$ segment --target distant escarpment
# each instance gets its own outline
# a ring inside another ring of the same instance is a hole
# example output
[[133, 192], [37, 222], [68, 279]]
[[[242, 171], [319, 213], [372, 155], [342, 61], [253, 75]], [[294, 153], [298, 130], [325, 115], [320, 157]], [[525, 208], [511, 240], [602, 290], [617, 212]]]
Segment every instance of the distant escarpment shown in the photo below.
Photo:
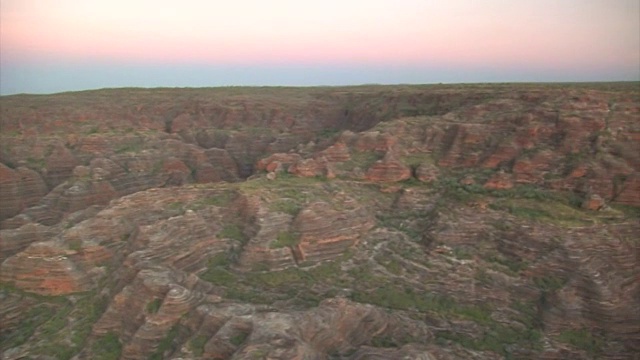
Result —
[[110, 90], [42, 96], [12, 96], [2, 98], [2, 148], [0, 152], [0, 191], [2, 228], [15, 228], [31, 220], [48, 226], [58, 223], [64, 215], [95, 205], [103, 205], [116, 198], [149, 188], [244, 179], [261, 169], [276, 170], [278, 162], [286, 166], [278, 168], [303, 176], [349, 176], [379, 182], [402, 181], [412, 177], [425, 179], [424, 167], [473, 168], [501, 171], [501, 178], [486, 179], [482, 185], [488, 188], [530, 184], [577, 192], [584, 197], [595, 194], [609, 202], [640, 206], [638, 172], [640, 161], [637, 97], [631, 89], [597, 89], [554, 86], [511, 89], [505, 86], [468, 86], [398, 87], [388, 91], [384, 87], [297, 89], [270, 89]]
[[640, 291], [640, 88], [636, 84], [372, 86], [341, 88], [118, 89], [40, 96], [1, 97], [0, 210], [0, 354], [3, 359], [37, 358], [76, 359], [554, 359], [633, 358], [640, 350], [640, 316], [637, 310]]

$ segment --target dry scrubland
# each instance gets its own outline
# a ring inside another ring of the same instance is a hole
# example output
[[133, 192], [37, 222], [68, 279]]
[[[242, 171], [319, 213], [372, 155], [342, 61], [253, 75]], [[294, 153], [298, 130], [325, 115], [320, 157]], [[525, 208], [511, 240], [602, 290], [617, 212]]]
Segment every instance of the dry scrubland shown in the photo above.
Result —
[[115, 89], [48, 95], [17, 95], [0, 97], [0, 350], [2, 358], [115, 359], [420, 359], [630, 359], [640, 352], [640, 83], [606, 84], [534, 84], [383, 86], [310, 88]]

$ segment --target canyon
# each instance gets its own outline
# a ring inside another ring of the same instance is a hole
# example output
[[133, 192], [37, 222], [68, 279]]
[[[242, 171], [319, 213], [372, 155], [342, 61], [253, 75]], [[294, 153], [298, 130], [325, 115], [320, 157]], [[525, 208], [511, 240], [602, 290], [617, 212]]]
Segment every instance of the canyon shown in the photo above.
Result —
[[640, 86], [636, 83], [412, 85], [296, 88], [121, 88], [43, 95], [14, 95], [0, 97], [0, 354], [3, 359], [348, 359], [632, 359], [640, 351]]

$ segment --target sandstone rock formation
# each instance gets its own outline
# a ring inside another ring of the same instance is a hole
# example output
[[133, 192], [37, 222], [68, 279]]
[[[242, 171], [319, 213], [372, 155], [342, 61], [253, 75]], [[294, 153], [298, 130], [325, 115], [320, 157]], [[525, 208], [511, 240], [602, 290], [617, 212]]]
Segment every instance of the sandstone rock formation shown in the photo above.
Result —
[[394, 155], [390, 152], [388, 152], [383, 159], [376, 162], [366, 171], [365, 178], [370, 181], [379, 182], [396, 182], [409, 179], [412, 175], [409, 167], [396, 159]]
[[508, 85], [453, 85], [299, 89], [117, 89], [44, 96], [0, 97], [3, 113], [0, 122], [0, 356], [4, 359], [36, 358], [307, 359], [553, 359], [632, 358], [640, 351], [639, 282], [640, 130], [637, 84]]

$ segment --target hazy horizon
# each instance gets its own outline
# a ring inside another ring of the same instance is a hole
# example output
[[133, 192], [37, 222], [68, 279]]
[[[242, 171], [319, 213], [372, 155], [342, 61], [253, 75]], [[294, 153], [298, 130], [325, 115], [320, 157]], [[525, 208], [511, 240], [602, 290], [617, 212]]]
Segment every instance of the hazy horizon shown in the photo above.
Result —
[[533, 1], [439, 1], [398, 0], [301, 2], [286, 0], [264, 2], [248, 0], [226, 3], [193, 0], [181, 2], [139, 0], [134, 2], [121, 0], [88, 2], [76, 0], [3, 0], [0, 6], [0, 94], [46, 93], [120, 87], [309, 86], [330, 85], [537, 82], [604, 82], [640, 80], [640, 0]]

